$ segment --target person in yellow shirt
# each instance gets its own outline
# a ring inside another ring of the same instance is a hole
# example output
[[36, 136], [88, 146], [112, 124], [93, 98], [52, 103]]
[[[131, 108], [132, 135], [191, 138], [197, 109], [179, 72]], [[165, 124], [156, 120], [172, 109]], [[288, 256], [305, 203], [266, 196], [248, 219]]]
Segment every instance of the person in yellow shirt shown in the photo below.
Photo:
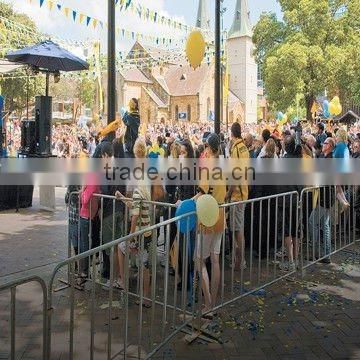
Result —
[[[245, 205], [243, 204], [232, 205], [230, 209], [230, 229], [234, 235], [233, 241], [236, 241], [235, 269], [246, 269], [246, 263], [244, 251], [245, 247], [244, 228], [244, 221]], [[233, 159], [249, 159], [249, 152], [241, 136], [241, 127], [239, 123], [234, 123], [231, 128], [231, 140], [230, 157]], [[230, 185], [227, 193], [226, 200], [234, 203], [248, 200], [248, 186], [245, 179], [241, 179], [239, 185]]]
[[164, 158], [165, 156], [165, 151], [163, 147], [163, 138], [160, 136], [158, 136], [155, 142], [154, 140], [152, 145], [148, 150], [148, 157], [155, 157], [155, 158], [159, 157]]

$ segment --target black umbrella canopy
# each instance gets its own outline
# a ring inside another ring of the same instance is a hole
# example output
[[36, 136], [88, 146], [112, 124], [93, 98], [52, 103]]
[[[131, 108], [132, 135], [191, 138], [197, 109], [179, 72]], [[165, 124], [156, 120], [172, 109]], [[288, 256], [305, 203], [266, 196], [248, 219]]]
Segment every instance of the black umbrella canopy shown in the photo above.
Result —
[[9, 60], [30, 65], [52, 72], [61, 71], [80, 71], [89, 69], [89, 64], [85, 61], [76, 56], [70, 52], [62, 48], [57, 44], [49, 40], [47, 40], [36, 44], [36, 45], [19, 50], [10, 52], [4, 56]]

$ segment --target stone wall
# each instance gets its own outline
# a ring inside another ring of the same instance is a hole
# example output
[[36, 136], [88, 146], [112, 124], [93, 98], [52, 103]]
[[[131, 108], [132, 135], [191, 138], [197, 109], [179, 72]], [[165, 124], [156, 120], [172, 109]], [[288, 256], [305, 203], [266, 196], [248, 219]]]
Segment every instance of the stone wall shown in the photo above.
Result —
[[170, 99], [170, 120], [176, 123], [176, 107], [178, 107], [178, 112], [184, 112], [188, 113], [188, 109], [190, 109], [191, 114], [189, 120], [189, 113], [188, 116], [187, 121], [194, 122], [198, 122], [199, 120], [198, 98], [200, 98], [196, 95], [194, 96], [182, 96], [176, 97], [172, 96]]
[[[214, 75], [214, 66], [210, 64], [208, 74], [200, 90], [199, 99], [199, 117], [198, 122], [207, 123], [209, 120], [210, 111], [214, 112], [214, 88], [215, 84]], [[201, 66], [209, 66], [205, 64]]]

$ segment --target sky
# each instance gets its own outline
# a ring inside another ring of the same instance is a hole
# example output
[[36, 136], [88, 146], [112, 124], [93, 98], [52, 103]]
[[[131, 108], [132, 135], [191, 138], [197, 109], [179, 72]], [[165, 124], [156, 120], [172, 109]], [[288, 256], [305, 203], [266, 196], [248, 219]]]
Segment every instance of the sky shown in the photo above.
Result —
[[[40, 30], [45, 33], [62, 39], [71, 40], [80, 40], [82, 41], [100, 39], [106, 47], [106, 29], [103, 30], [98, 26], [95, 31], [90, 25], [88, 29], [85, 25], [75, 24], [70, 15], [68, 19], [56, 9], [56, 4], [51, 12], [47, 6], [39, 7], [39, 0], [17, 0], [1, 0], [14, 5], [15, 10], [29, 15], [35, 22]], [[198, 4], [198, 0], [132, 0], [136, 3], [141, 3], [154, 10], [159, 11], [165, 16], [169, 16], [192, 26], [195, 22]], [[160, 36], [176, 38], [184, 35], [179, 31], [175, 31], [169, 27], [157, 25], [140, 19], [134, 14], [128, 12], [125, 14], [117, 9], [116, 14], [117, 26], [132, 31], [141, 32], [148, 35]], [[76, 10], [90, 16], [95, 17], [105, 22], [107, 17], [107, 0], [52, 0], [57, 4]], [[250, 13], [252, 24], [256, 23], [260, 15], [264, 11], [270, 11], [275, 12], [281, 17], [281, 12], [280, 7], [276, 0], [248, 0]], [[224, 16], [224, 27], [229, 29], [233, 19], [236, 0], [224, 0], [224, 6], [227, 10]], [[123, 50], [129, 47], [130, 42], [119, 38], [117, 40], [117, 49]], [[208, 0], [210, 15], [214, 13], [215, 0]], [[214, 23], [212, 15], [212, 27]]]

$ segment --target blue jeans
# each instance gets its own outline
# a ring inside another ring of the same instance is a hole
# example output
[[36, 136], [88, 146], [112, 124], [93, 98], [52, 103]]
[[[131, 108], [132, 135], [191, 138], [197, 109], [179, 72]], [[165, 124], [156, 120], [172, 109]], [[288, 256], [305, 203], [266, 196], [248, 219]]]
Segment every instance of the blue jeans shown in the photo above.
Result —
[[331, 240], [330, 217], [330, 209], [325, 208], [318, 205], [312, 212], [309, 219], [309, 239], [311, 239], [316, 250], [319, 248], [319, 236], [321, 230], [323, 237], [323, 243], [320, 239], [320, 254], [317, 255], [325, 256], [331, 254]]

